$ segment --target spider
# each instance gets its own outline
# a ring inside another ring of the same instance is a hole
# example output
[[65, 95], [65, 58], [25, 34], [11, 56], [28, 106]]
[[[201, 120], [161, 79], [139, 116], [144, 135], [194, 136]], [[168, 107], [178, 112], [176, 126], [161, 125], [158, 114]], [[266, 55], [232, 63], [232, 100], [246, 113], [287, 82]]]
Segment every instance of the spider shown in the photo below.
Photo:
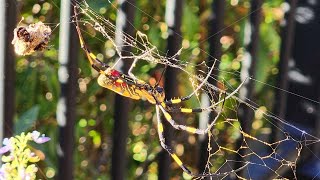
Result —
[[[75, 6], [74, 8], [75, 20], [75, 24], [81, 47], [84, 51], [90, 64], [99, 74], [99, 76], [97, 80], [99, 85], [125, 97], [137, 100], [145, 99], [156, 107], [157, 121], [157, 129], [161, 147], [168, 152], [172, 158], [181, 168], [186, 173], [194, 177], [198, 177], [211, 176], [211, 174], [193, 174], [190, 169], [185, 166], [181, 160], [170, 147], [166, 144], [164, 136], [164, 129], [161, 117], [161, 112], [174, 129], [186, 131], [193, 134], [198, 134], [200, 135], [207, 134], [211, 129], [220, 115], [226, 96], [220, 101], [206, 108], [197, 108], [193, 109], [187, 108], [175, 108], [171, 106], [188, 100], [203, 86], [210, 76], [213, 69], [213, 65], [210, 69], [206, 77], [194, 92], [187, 96], [177, 99], [165, 100], [165, 93], [163, 87], [157, 85], [153, 86], [143, 81], [138, 79], [132, 74], [132, 70], [139, 58], [135, 58], [128, 72], [128, 75], [122, 73], [114, 69], [101, 61], [89, 50], [84, 41], [79, 25], [77, 15], [78, 15], [77, 8], [80, 8]], [[193, 127], [177, 124], [170, 114], [169, 112], [174, 113], [199, 113], [203, 111], [216, 111], [216, 116], [206, 129], [198, 129]], [[218, 108], [218, 104], [222, 103], [222, 107]], [[231, 97], [231, 94], [227, 95]]]

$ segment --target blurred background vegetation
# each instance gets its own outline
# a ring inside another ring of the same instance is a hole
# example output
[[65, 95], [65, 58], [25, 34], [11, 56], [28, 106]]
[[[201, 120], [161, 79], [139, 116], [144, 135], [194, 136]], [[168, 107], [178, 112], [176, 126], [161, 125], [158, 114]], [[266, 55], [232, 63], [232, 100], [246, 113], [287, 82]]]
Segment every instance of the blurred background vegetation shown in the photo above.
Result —
[[[24, 18], [20, 25], [42, 21], [54, 29], [51, 37], [50, 48], [43, 52], [23, 57], [16, 57], [15, 103], [16, 107], [15, 119], [15, 131], [28, 131], [32, 129], [36, 129], [52, 138], [51, 142], [41, 147], [46, 156], [45, 163], [38, 165], [46, 179], [54, 178], [57, 168], [57, 156], [56, 147], [58, 139], [57, 130], [56, 111], [58, 98], [60, 94], [60, 87], [58, 79], [59, 27], [54, 28], [58, 24], [60, 15], [60, 0], [19, 0], [15, 3], [18, 10], [17, 22]], [[74, 171], [75, 179], [110, 179], [109, 173], [111, 161], [112, 129], [114, 121], [113, 116], [114, 109], [113, 105], [115, 93], [100, 87], [96, 82], [97, 75], [93, 71], [82, 51], [80, 49], [78, 60], [78, 81], [76, 103], [76, 118], [75, 135], [76, 143], [74, 153]], [[128, 168], [127, 177], [137, 177], [153, 179], [157, 177], [157, 154], [161, 151], [154, 121], [155, 115], [155, 107], [144, 101], [134, 101], [129, 117], [129, 137], [127, 143]], [[223, 52], [220, 65], [220, 76], [233, 86], [239, 84], [239, 75], [235, 76], [231, 72], [239, 73], [244, 50], [244, 41], [245, 25], [248, 21], [247, 16], [250, 10], [250, 0], [228, 0], [226, 6], [226, 12], [224, 21], [226, 28], [221, 29], [223, 35], [220, 41]], [[280, 40], [280, 24], [284, 17], [284, 5], [282, 0], [270, 0], [264, 2], [262, 8], [262, 17], [260, 33], [259, 60], [257, 66], [256, 79], [273, 85], [278, 71], [277, 66], [279, 60]], [[182, 25], [181, 29], [183, 38], [182, 42], [183, 52], [180, 59], [196, 63], [206, 60], [208, 55], [199, 49], [201, 48], [207, 53], [209, 48], [206, 39], [208, 35], [208, 21], [210, 21], [212, 0], [185, 0], [183, 7]], [[166, 52], [166, 40], [168, 36], [168, 28], [165, 21], [165, 1], [157, 0], [151, 2], [147, 0], [138, 0], [135, 5], [149, 15], [136, 11], [134, 25], [136, 29], [146, 34], [151, 42], [162, 52]], [[197, 137], [182, 135], [178, 132], [174, 132], [176, 151], [189, 166], [196, 168], [194, 154], [198, 149]], [[85, 40], [92, 51], [97, 54], [100, 59], [107, 63], [114, 60], [115, 52], [107, 49], [110, 43], [97, 32], [93, 31], [85, 35]], [[89, 6], [106, 18], [115, 23], [117, 12], [107, 0], [89, 1]], [[135, 70], [135, 75], [144, 80], [148, 81], [161, 73], [162, 69], [157, 69], [153, 63], [140, 62]], [[274, 102], [269, 100], [274, 97], [274, 89], [258, 83], [255, 85], [257, 103], [270, 108]], [[180, 75], [176, 87], [181, 95], [186, 95], [186, 89], [191, 87], [184, 83], [185, 75]], [[173, 164], [172, 179], [179, 179], [182, 174], [181, 168]], [[197, 127], [198, 116], [192, 114], [187, 120], [192, 126]], [[185, 103], [186, 107], [192, 107], [196, 100]], [[234, 137], [225, 137], [226, 142]], [[238, 109], [233, 109], [233, 114]]]

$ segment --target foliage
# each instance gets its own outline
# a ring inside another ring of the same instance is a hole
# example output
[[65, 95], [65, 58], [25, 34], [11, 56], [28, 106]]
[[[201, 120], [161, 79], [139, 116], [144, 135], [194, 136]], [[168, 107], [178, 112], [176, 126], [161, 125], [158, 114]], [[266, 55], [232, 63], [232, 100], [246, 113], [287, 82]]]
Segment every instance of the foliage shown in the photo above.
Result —
[[[81, 56], [78, 60], [79, 68], [78, 86], [77, 105], [77, 121], [75, 132], [77, 144], [75, 152], [75, 175], [78, 180], [82, 177], [104, 178], [110, 170], [112, 137], [113, 113], [114, 94], [98, 86], [96, 82], [97, 75], [93, 73], [82, 52], [80, 52]], [[60, 90], [57, 74], [58, 64], [57, 58], [58, 52], [58, 28], [53, 30], [50, 50], [25, 57], [18, 57], [16, 63], [16, 105], [17, 112], [16, 131], [21, 132], [34, 127], [54, 138], [56, 134], [57, 126], [55, 114]], [[129, 160], [128, 165], [128, 177], [157, 177], [157, 156], [161, 149], [158, 140], [155, 127], [155, 113], [153, 107], [142, 101], [134, 101], [130, 116], [129, 126], [130, 130], [127, 147]], [[229, 0], [227, 7], [225, 22], [226, 28], [221, 30], [225, 41], [221, 41], [223, 48], [220, 67], [221, 71], [220, 78], [233, 85], [240, 82], [231, 74], [239, 71], [244, 49], [244, 28], [249, 10], [248, 1]], [[180, 59], [196, 63], [208, 58], [204, 52], [208, 52], [208, 22], [211, 17], [211, 1], [196, 1], [187, 0], [184, 5], [182, 31], [183, 41], [182, 46], [184, 50]], [[279, 53], [279, 24], [282, 18], [280, 4], [283, 1], [271, 0], [264, 3], [263, 10], [264, 15], [261, 27], [261, 42], [259, 50], [260, 59], [258, 65], [258, 80], [271, 82], [277, 73], [276, 65]], [[156, 1], [152, 3], [146, 0], [137, 1], [137, 7], [145, 11], [136, 10], [135, 28], [147, 34], [150, 40], [161, 52], [166, 52], [166, 42], [168, 31], [165, 21], [165, 1]], [[47, 1], [18, 1], [17, 6], [21, 7], [20, 15], [26, 19], [22, 22], [28, 24], [40, 21], [50, 24], [54, 27], [59, 21], [60, 1], [54, 0]], [[185, 162], [196, 169], [196, 163], [190, 158], [198, 149], [198, 137], [186, 135], [178, 132], [174, 132], [175, 137], [174, 144]], [[104, 62], [114, 61], [114, 57], [110, 57], [107, 50], [108, 44], [100, 34], [94, 32], [94, 30], [86, 29], [88, 33], [85, 38], [92, 51], [99, 54]], [[162, 71], [147, 63], [139, 63], [135, 70], [135, 75], [146, 81]], [[116, 12], [109, 3], [98, 3], [98, 1], [90, 1], [90, 6], [115, 23]], [[46, 151], [48, 152], [47, 165], [41, 165], [40, 169], [49, 170], [56, 169], [56, 153], [53, 146], [48, 146]], [[257, 99], [263, 102], [267, 101], [265, 94], [272, 94], [271, 90], [257, 86], [256, 89]], [[198, 117], [194, 115], [189, 117], [178, 117], [178, 121], [186, 121], [189, 125], [198, 127], [197, 121]], [[181, 95], [185, 95], [190, 88], [182, 82], [186, 77], [180, 76], [180, 83], [176, 85]], [[172, 176], [181, 177], [181, 169], [173, 164]], [[223, 141], [232, 142], [234, 138], [233, 132], [228, 132]], [[194, 99], [185, 105], [191, 107], [198, 104], [198, 100]]]

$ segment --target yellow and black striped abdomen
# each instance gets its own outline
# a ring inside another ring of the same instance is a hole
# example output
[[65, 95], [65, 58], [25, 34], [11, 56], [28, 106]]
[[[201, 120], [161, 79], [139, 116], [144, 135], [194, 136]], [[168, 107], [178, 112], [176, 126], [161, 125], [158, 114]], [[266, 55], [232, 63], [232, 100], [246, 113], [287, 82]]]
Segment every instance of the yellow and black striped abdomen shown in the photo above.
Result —
[[[115, 80], [113, 80], [109, 78], [104, 74], [100, 74], [100, 76], [98, 78], [98, 84], [103, 87], [109, 89], [114, 92], [119, 94], [122, 96], [137, 100], [141, 99], [145, 99], [149, 101], [152, 104], [156, 104], [156, 102], [153, 96], [144, 88], [143, 84], [147, 84], [146, 83], [142, 81], [131, 83], [133, 84], [129, 84], [123, 80], [119, 78]], [[136, 85], [140, 85], [139, 87]], [[163, 101], [162, 98], [161, 101]]]
[[[143, 81], [139, 80], [135, 80], [130, 77], [123, 74], [119, 74], [119, 76], [110, 76], [110, 77], [105, 74], [101, 74], [98, 78], [98, 84], [103, 87], [111, 90], [121, 95], [135, 100], [144, 99], [148, 101], [152, 104], [156, 104], [157, 103], [155, 99], [156, 97], [158, 102], [160, 102], [160, 103], [164, 101], [164, 93], [157, 93], [153, 87]], [[154, 91], [153, 93], [151, 92]]]
[[141, 92], [139, 92], [140, 90], [131, 86], [124, 82], [120, 79], [118, 79], [115, 81], [114, 81], [110, 79], [105, 75], [104, 74], [100, 74], [97, 81], [99, 85], [123, 96], [133, 99], [137, 100], [141, 99]]

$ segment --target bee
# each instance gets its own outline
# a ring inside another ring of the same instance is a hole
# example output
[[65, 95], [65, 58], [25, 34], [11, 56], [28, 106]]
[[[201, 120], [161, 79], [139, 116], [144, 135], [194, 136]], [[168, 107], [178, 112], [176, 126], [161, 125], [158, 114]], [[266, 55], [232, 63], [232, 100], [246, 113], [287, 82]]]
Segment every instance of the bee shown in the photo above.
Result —
[[50, 41], [51, 29], [50, 27], [44, 24], [40, 21], [34, 24], [30, 24], [29, 26], [21, 26], [14, 29], [14, 37], [12, 41], [16, 54], [26, 56], [24, 55], [29, 55], [37, 51], [42, 51], [46, 49], [47, 49], [49, 41]]

